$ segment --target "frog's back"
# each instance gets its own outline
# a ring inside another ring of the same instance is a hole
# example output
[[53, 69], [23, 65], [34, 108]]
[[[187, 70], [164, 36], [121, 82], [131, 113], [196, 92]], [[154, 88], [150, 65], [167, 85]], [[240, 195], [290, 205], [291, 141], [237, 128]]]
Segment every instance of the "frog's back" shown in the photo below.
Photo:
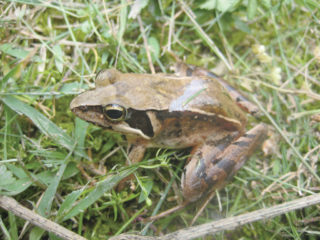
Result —
[[226, 90], [216, 79], [203, 77], [181, 77], [159, 74], [154, 75], [142, 74], [123, 74], [122, 79], [116, 83], [118, 97], [114, 98], [124, 102], [116, 102], [131, 108], [138, 110], [150, 110], [174, 112], [182, 112], [186, 111], [191, 113], [203, 115], [210, 117], [211, 116], [223, 118], [226, 122], [230, 121], [239, 126], [246, 122], [246, 116], [231, 98], [229, 94]]

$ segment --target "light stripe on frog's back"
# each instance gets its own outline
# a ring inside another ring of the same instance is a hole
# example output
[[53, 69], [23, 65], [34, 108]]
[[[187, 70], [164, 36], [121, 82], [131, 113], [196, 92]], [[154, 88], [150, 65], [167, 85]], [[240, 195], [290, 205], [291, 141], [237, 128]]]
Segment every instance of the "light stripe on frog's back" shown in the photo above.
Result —
[[176, 99], [172, 100], [169, 106], [169, 112], [176, 111], [182, 111], [187, 109], [187, 106], [190, 101], [192, 101], [192, 99], [198, 95], [207, 88], [204, 80], [202, 79], [197, 79], [193, 80], [186, 86], [184, 91], [183, 91], [182, 95], [178, 96]]

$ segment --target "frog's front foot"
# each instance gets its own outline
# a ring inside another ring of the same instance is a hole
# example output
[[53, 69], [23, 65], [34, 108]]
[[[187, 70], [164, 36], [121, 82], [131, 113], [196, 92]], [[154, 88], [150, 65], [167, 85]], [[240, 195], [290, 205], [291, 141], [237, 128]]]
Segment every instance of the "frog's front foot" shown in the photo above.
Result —
[[191, 160], [185, 168], [184, 174], [182, 177], [182, 186], [184, 198], [192, 202], [200, 198], [204, 192], [210, 192], [220, 188], [225, 185], [225, 182], [237, 172], [248, 158], [258, 146], [260, 146], [263, 141], [267, 137], [268, 127], [264, 124], [259, 124], [242, 136], [228, 143], [222, 143], [219, 145], [211, 148], [211, 151], [215, 153], [215, 155], [207, 154], [206, 153], [210, 147], [207, 143], [197, 149]]

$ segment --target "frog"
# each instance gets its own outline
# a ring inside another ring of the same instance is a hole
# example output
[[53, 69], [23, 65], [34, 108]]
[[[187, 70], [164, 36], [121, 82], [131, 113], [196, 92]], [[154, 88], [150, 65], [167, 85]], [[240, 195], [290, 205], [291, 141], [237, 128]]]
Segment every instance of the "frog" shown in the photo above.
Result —
[[84, 92], [75, 97], [70, 104], [70, 109], [77, 117], [101, 127], [109, 131], [124, 134], [130, 146], [128, 156], [131, 164], [140, 162], [144, 157], [147, 148], [191, 149], [181, 177], [181, 184], [182, 194], [186, 202], [195, 202], [203, 196], [223, 187], [235, 174], [267, 137], [268, 126], [261, 122], [246, 132], [246, 126], [248, 121], [247, 112], [256, 115], [259, 109], [238, 91], [217, 75], [204, 69], [179, 62], [176, 66], [176, 74], [159, 73], [155, 74], [137, 73], [123, 73], [113, 68], [101, 70], [95, 77], [95, 88]]

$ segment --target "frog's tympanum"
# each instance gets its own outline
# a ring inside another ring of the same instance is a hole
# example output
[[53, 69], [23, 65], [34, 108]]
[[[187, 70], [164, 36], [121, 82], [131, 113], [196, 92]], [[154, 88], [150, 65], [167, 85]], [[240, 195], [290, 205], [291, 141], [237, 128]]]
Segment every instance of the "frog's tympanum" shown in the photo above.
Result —
[[191, 156], [185, 167], [182, 179], [182, 189], [185, 199], [190, 202], [197, 200], [206, 192], [210, 192], [224, 185], [224, 182], [236, 173], [246, 160], [265, 138], [267, 134], [267, 127], [263, 124], [258, 124], [246, 133], [245, 129], [247, 118], [243, 110], [255, 114], [257, 109], [233, 88], [214, 74], [206, 72], [201, 69], [179, 64], [179, 75], [153, 74], [144, 74], [122, 73], [114, 69], [100, 71], [95, 79], [96, 89], [82, 93], [71, 102], [71, 110], [80, 118], [100, 126], [108, 130], [124, 134], [132, 146], [129, 155], [131, 162], [138, 162], [143, 158], [146, 148], [154, 147], [169, 148], [192, 148]]

